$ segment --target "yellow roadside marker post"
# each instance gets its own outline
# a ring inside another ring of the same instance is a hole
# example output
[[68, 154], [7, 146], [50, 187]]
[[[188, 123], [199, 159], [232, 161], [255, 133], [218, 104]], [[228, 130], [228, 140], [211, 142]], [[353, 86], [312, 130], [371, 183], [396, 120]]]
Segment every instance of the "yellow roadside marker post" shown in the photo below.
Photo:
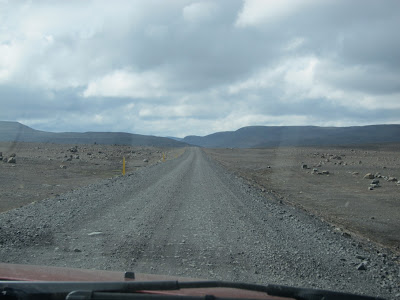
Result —
[[122, 175], [125, 175], [125, 157], [123, 157], [123, 164]]
[[163, 151], [163, 160], [165, 163], [166, 156], [165, 158], [165, 153]]

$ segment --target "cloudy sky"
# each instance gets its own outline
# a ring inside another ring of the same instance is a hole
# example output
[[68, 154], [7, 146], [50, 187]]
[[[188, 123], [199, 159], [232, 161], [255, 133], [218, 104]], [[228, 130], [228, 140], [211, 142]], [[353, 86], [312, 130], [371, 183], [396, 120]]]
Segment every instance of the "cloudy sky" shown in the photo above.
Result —
[[218, 131], [232, 130], [251, 125], [302, 125], [341, 126], [392, 123], [400, 124], [400, 1], [336, 0], [247, 0], [193, 1], [189, 0], [157, 1], [11, 1], [0, 0], [0, 120], [18, 121], [36, 129], [52, 131], [119, 131], [166, 136], [206, 135]]

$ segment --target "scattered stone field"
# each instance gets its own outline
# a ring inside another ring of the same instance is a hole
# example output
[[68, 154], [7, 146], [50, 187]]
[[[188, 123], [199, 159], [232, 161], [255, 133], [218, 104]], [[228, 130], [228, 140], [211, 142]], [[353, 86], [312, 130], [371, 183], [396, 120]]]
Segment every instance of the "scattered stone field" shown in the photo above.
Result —
[[[319, 288], [374, 296], [397, 300], [400, 296], [400, 279], [399, 264], [400, 256], [386, 249], [348, 234], [295, 206], [278, 200], [222, 167], [200, 149], [194, 147], [188, 149], [177, 158], [143, 168], [114, 178], [104, 179], [63, 194], [0, 213], [0, 262], [9, 263], [71, 267], [86, 269], [129, 271], [140, 273], [266, 284], [278, 284], [310, 288]], [[331, 178], [332, 174], [312, 175], [311, 170], [298, 167], [305, 176], [319, 178]], [[367, 191], [368, 180], [361, 179], [365, 191], [375, 192], [386, 187], [384, 182], [380, 188]], [[19, 162], [17, 151], [16, 166]], [[271, 164], [271, 169], [278, 167]]]
[[302, 208], [335, 225], [337, 231], [345, 235], [357, 235], [389, 248], [400, 253], [400, 144], [388, 144], [386, 145], [369, 145], [345, 147], [287, 147], [260, 149], [205, 149], [205, 152], [216, 160], [222, 165], [247, 180], [262, 191], [273, 196], [279, 201], [285, 202]]
[[183, 153], [185, 149], [173, 148], [137, 147], [114, 145], [77, 145], [42, 143], [6, 142], [0, 142], [0, 212], [52, 197], [58, 196], [63, 193], [88, 185], [102, 179], [114, 177], [122, 174], [122, 168], [123, 156], [126, 160], [126, 173], [131, 172], [161, 162], [164, 153], [166, 160], [174, 158]]

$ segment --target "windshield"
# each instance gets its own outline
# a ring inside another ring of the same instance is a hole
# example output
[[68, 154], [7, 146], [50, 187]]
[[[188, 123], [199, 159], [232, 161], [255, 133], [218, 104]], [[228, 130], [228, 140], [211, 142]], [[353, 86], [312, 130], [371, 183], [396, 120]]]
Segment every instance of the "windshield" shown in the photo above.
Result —
[[400, 296], [400, 42], [397, 31], [400, 26], [400, 1], [235, 1], [0, 1], [0, 272], [6, 263], [110, 271], [122, 271], [169, 276], [325, 289], [396, 299]]

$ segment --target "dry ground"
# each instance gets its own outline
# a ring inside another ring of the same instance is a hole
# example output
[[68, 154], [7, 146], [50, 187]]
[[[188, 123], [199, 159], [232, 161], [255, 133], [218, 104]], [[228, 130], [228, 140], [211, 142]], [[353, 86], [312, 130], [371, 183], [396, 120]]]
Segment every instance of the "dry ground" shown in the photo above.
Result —
[[[184, 149], [180, 148], [135, 147], [116, 145], [68, 145], [44, 143], [30, 143], [0, 142], [0, 151], [4, 157], [9, 157], [15, 152], [17, 163], [13, 164], [0, 161], [0, 212], [25, 205], [29, 203], [58, 195], [95, 182], [101, 179], [121, 175], [122, 171], [122, 158], [126, 157], [126, 173], [131, 172], [148, 165], [160, 162], [164, 152], [167, 159], [171, 159], [183, 153]], [[73, 150], [77, 146], [77, 151]], [[145, 158], [149, 162], [144, 162]]]
[[198, 148], [189, 148], [179, 158], [145, 168], [117, 178], [106, 179], [71, 192], [0, 214], [0, 261], [7, 263], [45, 265], [89, 269], [122, 271], [131, 270], [139, 273], [265, 284], [270, 283], [309, 288], [319, 288], [356, 293], [397, 300], [400, 292], [399, 256], [374, 245], [341, 235], [333, 227], [296, 207], [269, 199], [257, 188], [250, 187], [246, 182], [218, 165]]
[[[301, 207], [335, 224], [344, 231], [361, 235], [400, 252], [400, 186], [394, 182], [389, 182], [380, 177], [380, 187], [371, 191], [367, 189], [372, 181], [363, 178], [366, 173], [379, 173], [383, 176], [400, 178], [400, 144], [379, 147], [375, 146], [352, 147], [296, 148], [291, 147], [260, 149], [206, 149], [205, 151], [223, 165], [281, 200]], [[32, 202], [59, 195], [63, 193], [95, 182], [99, 179], [120, 175], [122, 168], [122, 157], [126, 156], [126, 171], [131, 172], [150, 164], [158, 163], [162, 158], [162, 152], [166, 153], [166, 158], [171, 159], [183, 153], [184, 149], [166, 149], [150, 147], [140, 147], [101, 145], [78, 145], [77, 152], [71, 152], [75, 145], [28, 143], [7, 143], [1, 142], [0, 147], [3, 157], [9, 157], [12, 153], [16, 154], [16, 164], [0, 162], [0, 211], [5, 211]], [[329, 171], [329, 175], [313, 175], [313, 168]], [[302, 164], [306, 164], [310, 169], [301, 169]], [[72, 156], [72, 160], [65, 161]]]
[[[329, 222], [337, 225], [342, 234], [353, 234], [360, 235], [380, 244], [391, 248], [396, 251], [400, 251], [400, 185], [395, 182], [390, 182], [382, 178], [378, 178], [381, 187], [371, 190], [367, 190], [372, 180], [363, 178], [366, 173], [379, 173], [384, 177], [395, 177], [400, 180], [400, 144], [391, 144], [380, 146], [372, 145], [345, 147], [288, 147], [261, 149], [205, 149], [204, 151], [218, 161], [224, 166], [258, 186], [268, 194], [272, 195], [284, 202], [289, 202], [323, 218]], [[321, 175], [313, 174], [314, 167], [319, 171], [329, 171], [329, 175]], [[301, 164], [307, 164], [308, 169], [303, 169]]]

